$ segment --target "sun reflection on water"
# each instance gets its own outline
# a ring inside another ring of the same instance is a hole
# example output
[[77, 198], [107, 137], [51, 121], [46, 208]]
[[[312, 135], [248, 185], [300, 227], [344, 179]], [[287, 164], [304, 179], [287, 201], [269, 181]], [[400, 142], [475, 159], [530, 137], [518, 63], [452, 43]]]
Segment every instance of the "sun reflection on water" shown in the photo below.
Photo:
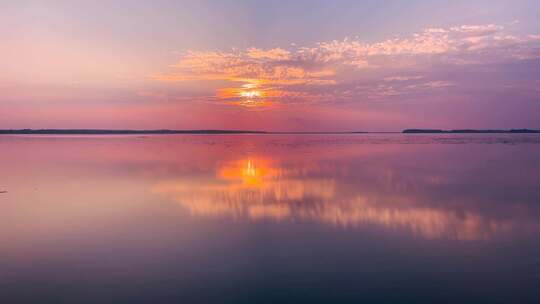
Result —
[[[217, 170], [216, 174], [203, 182], [187, 180], [171, 180], [162, 182], [154, 186], [153, 191], [158, 194], [168, 196], [183, 205], [195, 216], [223, 216], [256, 220], [269, 219], [278, 221], [293, 220], [311, 220], [342, 227], [355, 227], [363, 225], [376, 225], [392, 230], [405, 230], [415, 235], [430, 239], [439, 238], [448, 238], [462, 240], [488, 239], [495, 234], [511, 229], [511, 223], [490, 219], [471, 211], [457, 213], [453, 211], [440, 208], [430, 208], [429, 203], [419, 204], [420, 197], [395, 195], [391, 193], [373, 192], [359, 190], [346, 193], [340, 190], [340, 183], [346, 183], [346, 180], [336, 175], [331, 178], [314, 174], [323, 170], [316, 164], [307, 165], [303, 168], [293, 168], [269, 159], [251, 157], [222, 164]], [[333, 172], [340, 172], [335, 167]]]

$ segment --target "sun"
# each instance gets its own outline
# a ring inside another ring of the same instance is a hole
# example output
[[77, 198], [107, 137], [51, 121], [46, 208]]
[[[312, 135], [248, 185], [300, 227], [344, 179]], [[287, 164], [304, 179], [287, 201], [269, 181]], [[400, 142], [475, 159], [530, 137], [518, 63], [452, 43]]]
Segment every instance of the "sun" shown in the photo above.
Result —
[[240, 96], [243, 97], [250, 99], [255, 98], [261, 97], [262, 96], [262, 92], [254, 90], [250, 90], [248, 91], [244, 91], [240, 92]]
[[219, 97], [230, 100], [230, 103], [244, 107], [256, 108], [265, 106], [266, 107], [271, 103], [266, 99], [269, 97], [269, 93], [268, 89], [263, 87], [261, 88], [258, 84], [250, 82], [243, 84], [239, 87], [221, 89], [218, 94]]

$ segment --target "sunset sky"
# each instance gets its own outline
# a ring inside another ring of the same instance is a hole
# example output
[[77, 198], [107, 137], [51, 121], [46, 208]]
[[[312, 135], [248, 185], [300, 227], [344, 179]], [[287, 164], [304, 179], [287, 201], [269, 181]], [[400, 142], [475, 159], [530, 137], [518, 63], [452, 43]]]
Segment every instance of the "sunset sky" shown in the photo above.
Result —
[[31, 0], [0, 0], [0, 128], [203, 129], [239, 129], [281, 131], [392, 131], [407, 128], [540, 128], [540, 1], [471, 0], [335, 1], [312, 0], [300, 1], [180, 1], [154, 0], [90, 1], [68, 0], [45, 1]]

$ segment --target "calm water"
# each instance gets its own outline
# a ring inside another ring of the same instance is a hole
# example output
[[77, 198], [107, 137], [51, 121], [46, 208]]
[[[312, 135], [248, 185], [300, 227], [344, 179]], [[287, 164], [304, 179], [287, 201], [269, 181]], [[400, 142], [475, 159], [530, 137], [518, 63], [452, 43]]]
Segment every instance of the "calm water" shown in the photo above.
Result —
[[254, 135], [222, 136], [192, 135], [170, 136], [0, 136], [0, 192], [0, 219], [0, 302], [79, 303], [138, 303], [350, 303], [540, 303], [540, 135], [378, 135]]

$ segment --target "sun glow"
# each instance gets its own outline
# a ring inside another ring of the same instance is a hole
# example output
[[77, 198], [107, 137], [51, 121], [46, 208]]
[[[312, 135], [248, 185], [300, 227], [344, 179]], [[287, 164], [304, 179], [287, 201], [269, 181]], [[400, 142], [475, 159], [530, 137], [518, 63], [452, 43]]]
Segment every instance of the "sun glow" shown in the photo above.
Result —
[[218, 97], [224, 100], [228, 100], [229, 104], [231, 104], [243, 107], [254, 108], [268, 107], [271, 103], [269, 99], [279, 95], [276, 90], [275, 92], [272, 88], [262, 87], [257, 83], [249, 82], [250, 83], [245, 83], [238, 87], [231, 87], [219, 89], [217, 93]]
[[258, 89], [258, 85], [254, 83], [248, 83], [243, 85], [238, 89], [237, 93], [240, 100], [235, 104], [245, 107], [259, 107], [267, 105], [266, 101], [263, 99], [267, 97], [266, 91]]
[[241, 86], [245, 89], [253, 89], [257, 87], [257, 85], [253, 83], [248, 83]]
[[253, 90], [249, 90], [251, 91], [244, 91], [240, 92], [240, 96], [243, 97], [251, 99], [254, 98], [262, 97], [262, 92]]

